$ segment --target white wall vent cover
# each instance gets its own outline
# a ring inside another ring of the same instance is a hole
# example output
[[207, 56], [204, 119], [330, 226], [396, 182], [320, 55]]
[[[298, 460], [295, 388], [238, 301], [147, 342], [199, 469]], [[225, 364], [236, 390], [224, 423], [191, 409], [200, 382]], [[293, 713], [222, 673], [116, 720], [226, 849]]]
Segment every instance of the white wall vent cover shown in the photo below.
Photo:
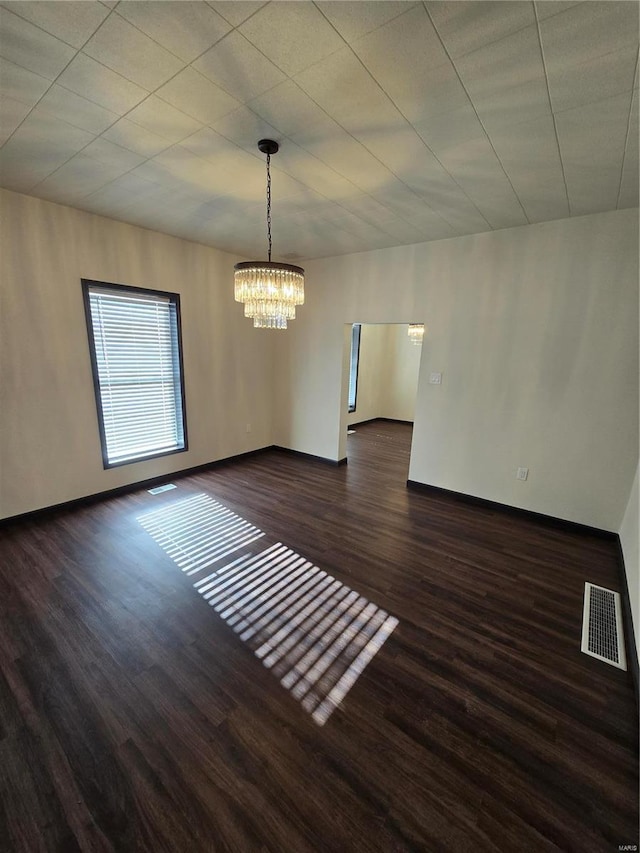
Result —
[[160, 486], [147, 490], [150, 494], [154, 495], [159, 494], [168, 490], [174, 489], [177, 487], [173, 484], [165, 484]]
[[621, 603], [620, 594], [587, 582], [585, 586], [581, 651], [587, 654], [623, 670], [627, 670], [622, 627]]

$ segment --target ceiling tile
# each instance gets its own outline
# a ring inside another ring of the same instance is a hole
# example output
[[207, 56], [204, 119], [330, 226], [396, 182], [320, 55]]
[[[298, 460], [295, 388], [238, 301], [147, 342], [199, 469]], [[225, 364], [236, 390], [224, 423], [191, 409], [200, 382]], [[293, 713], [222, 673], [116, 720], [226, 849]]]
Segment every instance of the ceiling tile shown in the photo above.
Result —
[[192, 61], [222, 38], [231, 29], [231, 25], [206, 3], [183, 0], [176, 2], [169, 0], [128, 0], [118, 5], [117, 13], [123, 17], [159, 44], [187, 63]]
[[264, 0], [257, 2], [249, 2], [249, 0], [219, 0], [219, 3], [214, 0], [208, 0], [208, 5], [224, 18], [234, 27], [239, 25], [263, 6], [265, 5]]
[[238, 101], [192, 68], [188, 67], [156, 92], [159, 97], [201, 122], [210, 124], [240, 106]]
[[446, 176], [442, 166], [424, 142], [409, 124], [393, 129], [363, 132], [357, 135], [358, 140], [378, 159], [390, 170], [403, 180], [410, 181], [411, 176], [418, 175], [425, 181], [439, 180]]
[[51, 84], [51, 81], [4, 59], [0, 58], [0, 78], [3, 96], [8, 96], [32, 106], [38, 101]]
[[32, 142], [45, 145], [49, 143], [52, 147], [62, 151], [67, 151], [70, 155], [81, 150], [94, 139], [94, 134], [72, 126], [51, 115], [45, 114], [36, 115], [32, 113], [23, 124], [20, 129], [20, 137], [25, 143]]
[[458, 0], [458, 2], [426, 2], [426, 8], [451, 57], [456, 58], [497, 41], [527, 26], [536, 24], [532, 2], [511, 2], [504, 0], [497, 2], [470, 0]]
[[39, 102], [36, 108], [36, 112], [46, 112], [74, 126], [98, 135], [116, 121], [118, 115], [88, 100], [61, 86], [54, 84], [47, 92]]
[[473, 107], [469, 103], [452, 111], [434, 116], [427, 120], [414, 125], [416, 131], [429, 147], [437, 155], [441, 150], [446, 150], [453, 145], [484, 137], [485, 133]]
[[371, 240], [376, 245], [380, 246], [384, 245], [385, 238], [389, 236], [379, 228], [355, 215], [343, 210], [343, 215], [339, 216], [332, 220], [332, 224], [336, 226], [341, 230], [367, 240]]
[[412, 122], [419, 122], [439, 113], [445, 112], [468, 103], [468, 98], [449, 59], [443, 49], [437, 34], [423, 7], [419, 5], [375, 31], [353, 43], [353, 49], [369, 71], [403, 114]]
[[316, 103], [340, 125], [355, 135], [360, 131], [373, 129], [394, 128], [403, 123], [402, 119], [393, 103], [354, 55], [350, 48], [346, 47], [297, 75], [295, 81]]
[[395, 219], [389, 220], [384, 223], [383, 230], [394, 238], [396, 245], [402, 245], [413, 244], [425, 241], [424, 231], [409, 222], [396, 217]]
[[140, 199], [148, 197], [157, 194], [158, 190], [158, 185], [136, 176], [129, 172], [115, 179], [110, 185], [124, 194], [129, 193]]
[[393, 211], [397, 216], [410, 222], [415, 226], [421, 228], [434, 226], [436, 222], [449, 224], [440, 212], [436, 205], [432, 205], [428, 197], [424, 197], [412, 190], [398, 179], [394, 178], [383, 187], [373, 192], [373, 197], [382, 204]]
[[549, 71], [561, 73], [562, 68], [574, 63], [585, 62], [598, 56], [618, 50], [625, 46], [638, 46], [639, 6], [634, 2], [600, 2], [583, 3], [566, 11], [540, 22], [540, 32], [545, 61]]
[[48, 176], [83, 147], [93, 139], [92, 135], [48, 116], [34, 116], [30, 114], [0, 150], [0, 183], [6, 187], [26, 191]]
[[365, 192], [370, 192], [384, 184], [392, 177], [390, 171], [368, 152], [365, 147], [334, 123], [330, 122], [325, 125], [294, 135], [294, 141]]
[[104, 185], [122, 173], [122, 169], [116, 165], [98, 162], [80, 152], [70, 159], [35, 188], [35, 193], [40, 197], [55, 199], [63, 198], [68, 202], [80, 199]]
[[569, 205], [562, 175], [561, 173], [547, 178], [539, 174], [534, 177], [530, 175], [510, 174], [515, 191], [525, 211], [529, 222], [534, 223], [569, 217]]
[[248, 107], [255, 113], [285, 134], [290, 134], [326, 120], [327, 114], [292, 80], [287, 80], [272, 89], [249, 102]]
[[240, 32], [285, 73], [292, 76], [344, 46], [344, 41], [313, 4], [294, 0], [290, 2], [280, 2], [276, 1], [268, 4], [240, 26]]
[[128, 114], [127, 119], [156, 135], [175, 143], [190, 135], [202, 127], [201, 123], [195, 120], [170, 104], [155, 95], [151, 95]]
[[352, 195], [356, 190], [355, 186], [345, 178], [291, 140], [285, 140], [281, 147], [274, 168], [285, 172], [316, 192], [321, 194], [328, 199], [339, 200]]
[[562, 158], [566, 166], [572, 163], [590, 165], [596, 160], [603, 165], [621, 164], [628, 128], [632, 92], [628, 92], [615, 97], [562, 112], [556, 116], [556, 124]]
[[164, 188], [177, 189], [181, 187], [183, 182], [181, 178], [177, 177], [159, 163], [154, 158], [143, 162], [129, 173], [132, 177], [140, 178]]
[[148, 93], [143, 89], [80, 52], [59, 77], [56, 82], [68, 89], [120, 115], [124, 114], [146, 97]]
[[202, 158], [214, 160], [232, 150], [240, 153], [240, 149], [232, 142], [220, 134], [208, 127], [204, 127], [199, 130], [182, 141], [182, 146], [193, 153]]
[[170, 146], [171, 141], [160, 136], [123, 117], [115, 124], [102, 134], [104, 138], [145, 157], [151, 157]]
[[131, 193], [126, 193], [116, 190], [113, 183], [109, 183], [95, 191], [83, 197], [80, 204], [82, 210], [99, 215], [114, 219], [125, 219], [127, 210], [135, 200], [135, 195]]
[[526, 218], [505, 173], [488, 140], [484, 139], [476, 139], [453, 147], [440, 155], [441, 161], [455, 181], [487, 220], [494, 228], [507, 227], [514, 224], [526, 224]]
[[83, 48], [83, 53], [100, 62], [117, 73], [150, 91], [161, 85], [174, 75], [183, 67], [184, 63], [116, 14], [112, 14]]
[[[238, 188], [237, 171], [227, 169], [223, 164], [214, 164], [195, 155], [181, 145], [175, 145], [153, 158], [153, 164], [160, 167], [180, 182], [180, 189], [200, 205], [214, 196], [233, 193], [238, 202], [250, 202], [257, 203], [264, 198], [264, 176], [259, 188], [247, 169], [248, 179]], [[179, 204], [179, 197], [172, 193], [171, 205]], [[141, 173], [136, 169], [136, 175]], [[171, 188], [171, 182], [166, 185]]]
[[535, 0], [535, 6], [538, 19], [542, 20], [565, 11], [571, 7], [577, 5], [584, 0]]
[[13, 12], [59, 39], [76, 48], [81, 48], [97, 29], [109, 13], [109, 9], [99, 3], [79, 0], [65, 0], [65, 2], [41, 2], [37, 0], [22, 0], [18, 2], [10, 2], [2, 4]]
[[505, 167], [517, 167], [523, 169], [530, 167], [540, 168], [550, 165], [560, 165], [559, 153], [553, 120], [551, 116], [545, 116], [516, 125], [512, 125], [493, 131], [490, 135], [490, 140], [498, 156]]
[[[265, 198], [266, 174], [266, 165], [246, 152], [239, 149], [234, 145], [227, 143], [226, 147], [218, 149], [216, 155], [209, 158], [197, 153], [197, 161], [202, 163], [200, 178], [202, 186], [215, 195], [232, 195], [241, 202], [250, 201], [260, 202]], [[187, 151], [193, 157], [195, 148], [200, 147], [192, 143], [193, 137], [180, 147], [183, 151]], [[274, 193], [278, 198], [282, 198], [284, 185], [282, 181], [274, 181]], [[238, 182], [238, 175], [242, 175], [242, 181]], [[156, 160], [162, 162], [162, 154]], [[170, 149], [169, 155], [173, 153], [175, 149]], [[193, 148], [186, 146], [192, 144]], [[202, 138], [201, 134], [196, 134]]]
[[102, 137], [100, 137], [90, 143], [87, 147], [83, 149], [83, 154], [96, 160], [102, 163], [116, 167], [122, 172], [128, 171], [141, 163], [145, 158], [144, 156], [137, 154]]
[[548, 68], [549, 89], [553, 111], [557, 112], [613, 96], [632, 89], [637, 57], [637, 47], [628, 47], [618, 51], [594, 57], [582, 62], [563, 65], [557, 64]]
[[384, 186], [371, 194], [372, 197], [400, 217], [412, 221], [418, 211], [425, 210], [431, 210], [426, 201], [410, 189], [398, 179], [395, 177]]
[[523, 29], [498, 41], [456, 59], [454, 63], [473, 102], [478, 98], [490, 96], [497, 92], [504, 90], [506, 83], [511, 87], [537, 81], [545, 82], [545, 78], [537, 27], [534, 25]]
[[474, 106], [481, 122], [489, 134], [493, 131], [502, 127], [515, 125], [536, 118], [551, 115], [548, 93], [546, 82], [542, 79], [511, 87], [506, 77], [502, 88], [496, 88], [491, 94], [474, 98]]
[[638, 90], [636, 89], [633, 94], [631, 114], [624, 158], [622, 177], [617, 207], [624, 208], [638, 206], [639, 200], [639, 137]]
[[116, 218], [123, 214], [130, 207], [142, 199], [156, 195], [163, 190], [157, 185], [126, 173], [85, 197], [82, 201], [82, 208], [99, 214]]
[[492, 198], [483, 195], [481, 199], [476, 199], [476, 203], [483, 216], [489, 223], [493, 229], [509, 228], [528, 224], [528, 219], [515, 193], [510, 188], [505, 190], [503, 194]]
[[0, 8], [0, 56], [50, 80], [55, 79], [77, 52], [66, 44], [4, 8]]
[[359, 0], [323, 0], [316, 5], [348, 43], [376, 29], [416, 5], [416, 2], [401, 2], [401, 0], [379, 0], [373, 3], [364, 3]]
[[258, 149], [257, 144], [260, 139], [267, 138], [279, 141], [280, 137], [276, 129], [246, 107], [242, 107], [211, 123], [212, 128], [218, 133], [239, 147], [249, 152], [262, 160], [263, 156]]
[[616, 206], [628, 127], [631, 102], [631, 91], [606, 100], [562, 112], [556, 116], [556, 124], [572, 215], [578, 215], [612, 209]]
[[501, 169], [489, 140], [484, 136], [462, 142], [455, 142], [447, 148], [440, 148], [439, 159], [444, 166], [454, 177], [458, 175], [473, 176], [480, 174], [487, 177], [491, 176], [499, 178], [501, 173]]
[[32, 107], [22, 102], [9, 97], [3, 96], [0, 100], [0, 145], [2, 145], [26, 117]]
[[227, 92], [242, 102], [247, 101], [261, 94], [284, 80], [286, 76], [244, 37], [237, 31], [233, 31], [193, 63], [193, 67]]

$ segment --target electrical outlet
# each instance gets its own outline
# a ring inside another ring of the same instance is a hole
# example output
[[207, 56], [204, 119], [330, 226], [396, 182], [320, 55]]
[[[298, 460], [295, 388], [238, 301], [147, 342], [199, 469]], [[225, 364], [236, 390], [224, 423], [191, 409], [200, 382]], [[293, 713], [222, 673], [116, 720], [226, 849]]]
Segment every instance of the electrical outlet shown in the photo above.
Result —
[[439, 372], [431, 372], [429, 378], [429, 383], [439, 385], [442, 383], [442, 374]]
[[528, 473], [529, 469], [525, 467], [519, 467], [517, 470], [517, 476], [516, 474], [517, 479], [524, 481], [526, 481], [528, 477]]
[[248, 423], [246, 425], [246, 433], [250, 433], [251, 431], [251, 425], [252, 424]]

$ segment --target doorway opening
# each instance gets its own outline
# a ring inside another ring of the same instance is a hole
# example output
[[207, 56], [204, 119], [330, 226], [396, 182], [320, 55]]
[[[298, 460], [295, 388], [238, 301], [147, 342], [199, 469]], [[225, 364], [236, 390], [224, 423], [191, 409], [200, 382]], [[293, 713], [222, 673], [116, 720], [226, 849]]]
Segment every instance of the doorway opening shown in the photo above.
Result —
[[343, 363], [343, 387], [341, 419], [341, 459], [345, 456], [353, 461], [363, 456], [357, 451], [359, 443], [371, 447], [378, 443], [384, 445], [396, 439], [404, 449], [408, 465], [422, 351], [422, 339], [410, 334], [410, 323], [391, 323], [379, 324], [358, 323], [345, 325]]

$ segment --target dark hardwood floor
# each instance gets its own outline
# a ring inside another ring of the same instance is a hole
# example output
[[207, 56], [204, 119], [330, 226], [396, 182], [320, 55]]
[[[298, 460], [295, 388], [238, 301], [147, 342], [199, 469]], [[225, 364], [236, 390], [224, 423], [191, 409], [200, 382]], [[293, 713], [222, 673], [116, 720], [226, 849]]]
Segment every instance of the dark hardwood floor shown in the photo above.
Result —
[[[630, 676], [579, 652], [584, 580], [618, 590], [615, 546], [609, 541], [406, 488], [411, 431], [408, 425], [373, 422], [349, 436], [348, 465], [338, 468], [274, 451], [176, 481], [177, 488], [154, 496], [142, 491], [27, 523], [16, 523], [0, 531], [0, 849], [10, 851], [270, 851], [282, 853], [313, 851], [618, 851], [618, 845], [638, 843], [638, 722]], [[339, 655], [329, 653], [306, 704], [279, 680], [309, 679], [320, 630], [307, 636], [301, 608], [295, 630], [285, 621], [322, 586], [334, 589], [334, 599], [324, 599], [327, 625], [336, 600], [353, 590], [340, 630], [349, 624]], [[273, 613], [279, 570], [267, 568], [272, 581], [227, 582], [213, 570], [237, 560], [236, 577], [277, 542], [304, 559], [297, 589]], [[240, 549], [207, 567], [206, 548], [217, 547], [214, 528], [206, 527], [208, 545], [170, 524], [209, 503], [203, 494], [240, 517], [223, 516], [247, 537]], [[349, 670], [386, 618], [399, 620], [323, 726], [311, 716]], [[276, 653], [276, 631], [300, 645]], [[365, 612], [378, 620], [365, 638]], [[266, 646], [278, 662], [268, 668]]]

